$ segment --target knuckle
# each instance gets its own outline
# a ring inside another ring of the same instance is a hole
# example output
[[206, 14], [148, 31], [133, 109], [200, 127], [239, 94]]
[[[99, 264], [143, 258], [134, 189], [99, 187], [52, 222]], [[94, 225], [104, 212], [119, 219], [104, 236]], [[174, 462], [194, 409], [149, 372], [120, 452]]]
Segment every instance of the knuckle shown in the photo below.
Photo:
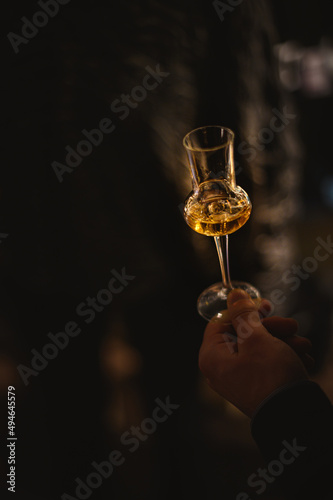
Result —
[[232, 317], [235, 317], [241, 315], [245, 313], [248, 313], [252, 311], [257, 311], [257, 308], [258, 309], [254, 303], [251, 299], [242, 299], [237, 301], [229, 306], [229, 310]]

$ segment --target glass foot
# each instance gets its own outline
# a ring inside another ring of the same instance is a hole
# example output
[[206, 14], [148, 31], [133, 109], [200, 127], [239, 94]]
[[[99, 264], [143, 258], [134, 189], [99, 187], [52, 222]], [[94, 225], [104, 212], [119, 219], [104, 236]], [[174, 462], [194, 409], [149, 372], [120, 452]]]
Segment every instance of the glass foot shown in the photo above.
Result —
[[[200, 315], [209, 322], [218, 312], [227, 309], [227, 296], [230, 291], [230, 289], [222, 287], [222, 281], [211, 286], [202, 292], [197, 301], [197, 308]], [[232, 281], [232, 288], [239, 288], [244, 290], [254, 299], [260, 298], [260, 293], [255, 287], [248, 283], [236, 281]]]

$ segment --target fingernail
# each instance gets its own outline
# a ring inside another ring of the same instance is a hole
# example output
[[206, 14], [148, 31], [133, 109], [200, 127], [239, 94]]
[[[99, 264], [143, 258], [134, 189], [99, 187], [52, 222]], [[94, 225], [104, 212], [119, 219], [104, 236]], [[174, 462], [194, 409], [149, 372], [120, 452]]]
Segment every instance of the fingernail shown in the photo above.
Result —
[[[258, 308], [260, 307], [262, 300], [261, 298], [251, 298], [252, 301], [256, 306]], [[266, 309], [270, 311], [271, 310], [270, 307]]]
[[210, 322], [213, 323], [231, 323], [231, 322], [228, 310], [222, 310], [213, 317]]
[[251, 298], [244, 290], [240, 289], [234, 289], [228, 294], [227, 301], [229, 305], [232, 304], [237, 301], [243, 299], [251, 299]]

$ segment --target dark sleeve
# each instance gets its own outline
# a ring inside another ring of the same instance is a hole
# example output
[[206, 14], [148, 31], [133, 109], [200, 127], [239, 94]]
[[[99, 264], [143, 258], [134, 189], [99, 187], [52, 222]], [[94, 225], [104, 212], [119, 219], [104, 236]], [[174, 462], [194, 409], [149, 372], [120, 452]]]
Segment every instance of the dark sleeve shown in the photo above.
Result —
[[[283, 388], [272, 395], [260, 406], [252, 420], [251, 427], [252, 435], [267, 463], [266, 473], [269, 478], [273, 477], [285, 493], [285, 498], [294, 500], [315, 499], [322, 500], [333, 499], [333, 407], [327, 396], [315, 382], [306, 381]], [[257, 479], [256, 485], [259, 491], [259, 479], [255, 476], [251, 488]], [[266, 479], [261, 478], [261, 482]]]

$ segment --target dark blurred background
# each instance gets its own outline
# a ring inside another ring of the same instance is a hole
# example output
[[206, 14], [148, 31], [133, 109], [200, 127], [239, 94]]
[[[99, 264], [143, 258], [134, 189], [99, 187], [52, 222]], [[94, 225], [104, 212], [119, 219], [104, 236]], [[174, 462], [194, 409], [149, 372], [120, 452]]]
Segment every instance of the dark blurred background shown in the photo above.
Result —
[[[27, 28], [25, 41], [7, 34], [22, 35], [23, 17], [43, 24], [42, 5], [32, 2], [2, 7], [2, 83], [0, 205], [1, 341], [0, 365], [2, 409], [1, 431], [5, 441], [7, 430], [6, 409], [8, 384], [16, 387], [17, 463], [17, 498], [40, 500], [71, 497], [78, 498], [76, 477], [84, 481], [94, 470], [92, 463], [106, 461], [112, 450], [120, 450], [126, 461], [83, 498], [110, 499], [165, 499], [178, 495], [231, 500], [246, 488], [247, 477], [264, 464], [251, 437], [248, 419], [208, 389], [197, 368], [197, 357], [205, 322], [196, 313], [196, 298], [205, 287], [219, 280], [218, 260], [212, 239], [194, 233], [185, 223], [180, 207], [192, 186], [181, 139], [190, 129], [207, 124], [222, 124], [236, 132], [237, 182], [248, 191], [254, 204], [250, 221], [230, 238], [231, 276], [252, 282], [274, 303], [275, 313], [294, 316], [300, 323], [300, 334], [311, 338], [317, 363], [312, 375], [333, 398], [331, 358], [333, 257], [326, 248], [327, 260], [318, 262], [313, 256], [319, 241], [329, 242], [332, 234], [333, 184], [331, 152], [333, 81], [333, 44], [329, 1], [245, 0], [234, 7], [198, 0], [123, 2], [119, 5], [82, 7], [72, 0], [38, 29]], [[107, 117], [116, 126], [76, 167], [57, 178], [53, 162], [65, 164], [66, 146], [76, 149], [79, 142], [86, 139], [81, 130], [92, 131]], [[90, 322], [76, 310], [81, 303], [98, 296], [112, 278], [111, 270], [123, 271], [134, 278], [106, 306], [99, 306]], [[137, 426], [147, 429], [158, 399], [180, 405], [167, 420], [145, 435], [136, 451], [131, 452], [120, 436]], [[33, 357], [51, 343], [49, 333], [57, 335], [73, 320], [81, 330], [64, 349], [52, 350], [46, 367], [22, 377], [22, 365], [31, 370]], [[167, 76], [155, 77], [158, 85], [142, 93], [139, 88], [150, 70]], [[122, 114], [118, 111], [122, 94], [135, 96]], [[7, 449], [2, 447], [1, 477], [7, 473]], [[278, 489], [266, 492], [266, 499], [282, 499]], [[279, 123], [279, 131], [272, 131], [271, 123]]]

